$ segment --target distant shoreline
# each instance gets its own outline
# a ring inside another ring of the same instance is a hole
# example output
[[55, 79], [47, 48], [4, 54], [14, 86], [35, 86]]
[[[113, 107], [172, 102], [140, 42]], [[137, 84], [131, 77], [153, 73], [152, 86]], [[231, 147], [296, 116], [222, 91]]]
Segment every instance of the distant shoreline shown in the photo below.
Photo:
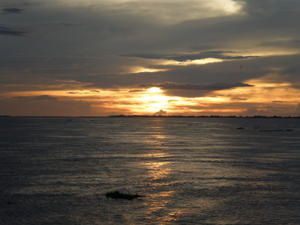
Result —
[[209, 118], [222, 118], [243, 119], [300, 119], [300, 116], [259, 116], [261, 115], [253, 116], [219, 116], [215, 115], [207, 116], [191, 116], [175, 115], [165, 116], [145, 115], [120, 115], [100, 116], [16, 116], [4, 115], [0, 115], [0, 119], [3, 118], [68, 118], [72, 119], [79, 118]]
[[220, 116], [216, 115], [204, 116], [188, 116], [178, 115], [174, 115], [166, 116], [168, 115], [162, 116], [158, 116], [152, 115], [154, 116], [148, 115], [150, 116], [144, 115], [113, 115], [111, 116], [107, 116], [110, 118], [295, 118], [299, 119], [300, 117], [300, 116], [261, 116], [260, 115], [254, 116]]

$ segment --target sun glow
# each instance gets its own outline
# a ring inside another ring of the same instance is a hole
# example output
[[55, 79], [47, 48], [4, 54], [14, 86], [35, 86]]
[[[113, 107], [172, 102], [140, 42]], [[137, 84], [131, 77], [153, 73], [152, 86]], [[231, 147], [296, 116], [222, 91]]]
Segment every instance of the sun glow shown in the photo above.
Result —
[[154, 113], [164, 110], [164, 111], [168, 109], [169, 101], [169, 100], [168, 96], [165, 96], [163, 91], [161, 88], [157, 87], [150, 87], [152, 88], [148, 88], [145, 93], [141, 96], [140, 100], [142, 105], [144, 105], [143, 109], [144, 113]]
[[166, 65], [166, 66], [170, 65], [175, 66], [186, 66], [199, 65], [203, 65], [213, 63], [219, 63], [224, 61], [223, 59], [213, 58], [206, 58], [204, 59], [199, 59], [193, 60], [181, 61], [171, 60], [167, 60], [163, 62], [162, 61], [162, 65]]
[[85, 104], [85, 106], [90, 108], [90, 115], [117, 115], [121, 114], [128, 115], [213, 115], [240, 115], [247, 114], [249, 108], [251, 113], [254, 106], [258, 108], [254, 113], [271, 115], [274, 111], [274, 106], [279, 107], [279, 111], [275, 111], [280, 115], [293, 115], [298, 112], [297, 108], [300, 101], [300, 92], [291, 83], [278, 80], [273, 80], [268, 77], [265, 78], [248, 80], [247, 83], [251, 86], [233, 88], [225, 90], [214, 91], [205, 96], [193, 97], [175, 96], [166, 89], [158, 86], [142, 87], [137, 87], [101, 89], [84, 89], [53, 90], [33, 91], [9, 92], [2, 94], [2, 98], [6, 99], [10, 102], [19, 105], [21, 101], [26, 101], [32, 107], [36, 104], [54, 105], [71, 103], [76, 104]]
[[164, 92], [160, 89], [162, 88], [156, 87], [150, 87], [152, 88], [148, 88], [147, 91], [149, 93], [161, 93]]
[[158, 69], [154, 68], [138, 67], [134, 67], [128, 72], [135, 74], [145, 73], [149, 73], [164, 72], [168, 70], [166, 69]]

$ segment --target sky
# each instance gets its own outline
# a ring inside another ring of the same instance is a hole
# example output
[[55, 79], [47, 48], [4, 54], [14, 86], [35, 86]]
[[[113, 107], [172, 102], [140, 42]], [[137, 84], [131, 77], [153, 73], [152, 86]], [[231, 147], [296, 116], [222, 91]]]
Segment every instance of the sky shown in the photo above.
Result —
[[129, 115], [229, 115], [250, 116], [257, 115], [274, 116], [300, 116], [300, 31], [299, 27], [300, 7], [300, 0], [101, 0], [0, 0], [0, 115], [29, 116], [100, 116], [124, 114]]

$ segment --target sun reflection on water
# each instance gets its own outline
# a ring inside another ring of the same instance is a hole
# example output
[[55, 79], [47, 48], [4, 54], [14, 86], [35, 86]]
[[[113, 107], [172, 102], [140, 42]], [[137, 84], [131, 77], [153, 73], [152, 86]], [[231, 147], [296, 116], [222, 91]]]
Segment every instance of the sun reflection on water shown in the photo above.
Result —
[[176, 195], [178, 194], [175, 188], [171, 190], [169, 186], [172, 179], [172, 155], [170, 150], [167, 146], [170, 136], [166, 131], [166, 121], [159, 119], [155, 119], [150, 126], [150, 131], [144, 144], [151, 149], [147, 153], [143, 155], [144, 160], [139, 162], [139, 167], [140, 167], [146, 170], [145, 176], [147, 180], [148, 186], [150, 188], [149, 193], [151, 193], [147, 196], [147, 200], [145, 203], [146, 212], [145, 213], [146, 217], [146, 221], [151, 221], [151, 224], [160, 224], [162, 225], [169, 224], [177, 220], [181, 217], [180, 209], [174, 209], [170, 210], [170, 205], [172, 205]]
[[170, 169], [167, 167], [171, 164], [168, 162], [146, 162], [145, 164], [144, 162], [144, 167], [148, 169], [148, 175], [152, 181], [155, 181], [160, 180], [166, 178], [170, 173]]

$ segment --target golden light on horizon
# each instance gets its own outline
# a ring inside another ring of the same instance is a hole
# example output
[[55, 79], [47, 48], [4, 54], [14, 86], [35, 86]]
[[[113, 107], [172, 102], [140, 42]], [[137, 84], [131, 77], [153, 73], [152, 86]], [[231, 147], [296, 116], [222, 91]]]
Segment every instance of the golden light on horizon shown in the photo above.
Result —
[[[21, 92], [16, 92], [8, 94], [7, 97], [16, 97], [21, 96], [26, 97], [43, 96], [49, 96], [57, 98], [60, 101], [68, 100], [86, 102], [90, 103], [93, 108], [97, 111], [104, 108], [110, 113], [124, 112], [126, 114], [152, 115], [162, 111], [168, 113], [168, 115], [181, 114], [187, 114], [191, 115], [197, 113], [205, 113], [209, 105], [226, 103], [230, 102], [230, 98], [222, 96], [211, 96], [192, 98], [168, 95], [162, 88], [153, 86], [151, 87], [142, 89], [132, 92], [132, 89], [96, 89], [90, 90], [86, 89], [78, 90], [53, 90], [43, 91]], [[220, 112], [226, 112], [231, 110], [222, 109]], [[217, 112], [215, 109], [210, 112]], [[203, 105], [203, 110], [201, 107]]]
[[154, 68], [138, 67], [134, 67], [130, 69], [129, 73], [136, 74], [145, 73], [149, 73], [164, 72], [168, 70], [166, 69], [160, 69]]
[[223, 59], [215, 58], [206, 58], [204, 59], [200, 59], [190, 60], [182, 61], [170, 60], [166, 60], [161, 63], [161, 65], [170, 66], [186, 66], [199, 65], [203, 65], [213, 63], [220, 63], [225, 61]]
[[277, 82], [270, 80], [261, 78], [263, 79], [256, 79], [248, 80], [246, 83], [252, 86], [247, 87], [239, 87], [231, 89], [225, 90], [215, 91], [215, 94], [225, 96], [230, 99], [242, 99], [240, 100], [234, 100], [239, 102], [261, 104], [268, 104], [274, 102], [278, 102], [282, 103], [296, 105], [294, 104], [300, 103], [300, 91], [294, 88], [292, 84], [288, 82], [278, 81]]
[[220, 63], [225, 61], [224, 59], [216, 58], [205, 58], [203, 59], [198, 59], [181, 61], [175, 60], [163, 60], [159, 59], [155, 60], [148, 60], [148, 62], [151, 62], [153, 67], [140, 66], [136, 66], [130, 67], [128, 71], [125, 73], [133, 74], [137, 74], [135, 75], [141, 74], [165, 72], [172, 70], [169, 68], [154, 68], [157, 67], [171, 67], [175, 66], [177, 67], [198, 66], [214, 63]]
[[300, 92], [291, 83], [284, 81], [274, 81], [269, 77], [262, 79], [252, 79], [245, 82], [250, 86], [232, 88], [224, 90], [213, 91], [203, 96], [196, 97], [174, 96], [171, 91], [158, 86], [143, 88], [130, 87], [126, 88], [89, 89], [85, 88], [79, 89], [31, 91], [9, 92], [1, 95], [8, 100], [20, 99], [23, 101], [38, 101], [37, 104], [48, 101], [53, 101], [49, 104], [54, 104], [58, 102], [65, 102], [84, 103], [88, 105], [94, 113], [93, 115], [112, 115], [116, 114], [135, 115], [154, 115], [161, 112], [168, 115], [239, 115], [247, 113], [247, 108], [255, 105], [266, 113], [272, 113], [272, 108], [267, 109], [275, 104], [281, 108], [283, 114], [286, 113], [285, 109], [289, 108], [291, 114], [296, 111], [297, 106], [300, 102]]
[[169, 104], [169, 100], [168, 96], [164, 95], [164, 93], [162, 89], [158, 87], [150, 87], [152, 88], [148, 88], [145, 93], [141, 96], [139, 100], [141, 104], [141, 105], [145, 106], [143, 108], [143, 113], [154, 113], [158, 112], [162, 110], [166, 111], [168, 108]]

